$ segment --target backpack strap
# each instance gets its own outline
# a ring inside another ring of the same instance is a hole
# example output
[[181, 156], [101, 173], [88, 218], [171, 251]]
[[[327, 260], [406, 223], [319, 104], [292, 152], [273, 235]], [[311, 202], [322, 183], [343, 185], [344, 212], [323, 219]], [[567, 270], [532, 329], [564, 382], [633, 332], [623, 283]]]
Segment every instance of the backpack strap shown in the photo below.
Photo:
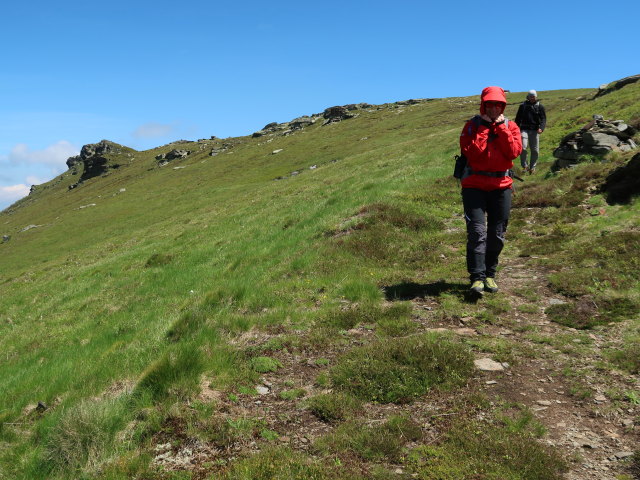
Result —
[[468, 132], [469, 136], [472, 136], [474, 132], [473, 133], [474, 127], [473, 129], [474, 126], [476, 131], [479, 126], [480, 126], [482, 120], [480, 116], [481, 115], [476, 115], [470, 119], [468, 123], [469, 124], [468, 128]]

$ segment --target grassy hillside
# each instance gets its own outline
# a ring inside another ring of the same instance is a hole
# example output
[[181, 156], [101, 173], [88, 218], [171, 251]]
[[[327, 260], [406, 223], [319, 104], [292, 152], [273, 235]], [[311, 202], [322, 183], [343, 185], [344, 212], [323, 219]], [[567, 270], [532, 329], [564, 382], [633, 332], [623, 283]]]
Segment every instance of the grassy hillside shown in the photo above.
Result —
[[[569, 397], [585, 413], [596, 374], [608, 380], [607, 403], [633, 422], [618, 433], [621, 447], [637, 441], [640, 388], [634, 381], [640, 354], [638, 247], [638, 202], [610, 207], [596, 189], [610, 171], [633, 156], [617, 154], [604, 163], [585, 164], [557, 175], [543, 174], [561, 137], [587, 123], [593, 113], [640, 123], [640, 83], [592, 100], [593, 90], [541, 91], [550, 122], [542, 140], [541, 173], [519, 186], [505, 256], [502, 293], [474, 302], [466, 296], [465, 240], [459, 190], [451, 175], [461, 124], [477, 111], [478, 97], [424, 100], [414, 104], [392, 104], [356, 110], [357, 117], [323, 126], [322, 119], [292, 134], [207, 140], [169, 145], [142, 152], [126, 149], [107, 157], [120, 167], [68, 190], [79, 178], [69, 170], [0, 214], [0, 233], [12, 237], [0, 246], [0, 479], [77, 478], [308, 478], [539, 479], [558, 478], [582, 464], [565, 447], [542, 440], [546, 427], [530, 405], [486, 388], [486, 379], [473, 368], [473, 357], [488, 356], [511, 365], [496, 381], [505, 385], [536, 361], [553, 363]], [[176, 147], [194, 152], [161, 167], [155, 157]], [[638, 454], [610, 467], [621, 475], [640, 469]], [[512, 118], [525, 93], [511, 93], [507, 113]], [[460, 326], [476, 330], [472, 337], [450, 333]], [[554, 327], [537, 325], [548, 318]]]

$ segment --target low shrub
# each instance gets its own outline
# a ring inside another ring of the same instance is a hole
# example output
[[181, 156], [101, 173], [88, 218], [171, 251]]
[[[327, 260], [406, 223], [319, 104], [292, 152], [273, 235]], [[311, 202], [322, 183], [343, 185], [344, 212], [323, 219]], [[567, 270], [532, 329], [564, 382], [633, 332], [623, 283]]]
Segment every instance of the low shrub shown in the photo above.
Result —
[[455, 425], [438, 445], [421, 445], [408, 454], [409, 463], [422, 480], [472, 480], [479, 479], [560, 480], [567, 469], [566, 464], [561, 457], [549, 448], [537, 442], [533, 435], [512, 426], [506, 427], [497, 423], [464, 421]]
[[614, 297], [601, 295], [593, 297], [584, 297], [577, 299], [573, 302], [550, 306], [545, 309], [545, 313], [554, 321], [563, 325], [579, 329], [589, 329], [595, 326], [623, 320], [635, 317], [639, 310], [639, 306], [636, 300], [619, 295]]
[[218, 478], [225, 480], [327, 480], [335, 478], [331, 471], [310, 458], [284, 447], [282, 448], [273, 448], [264, 450], [259, 453], [245, 459], [236, 462], [226, 474]]
[[424, 230], [431, 231], [436, 231], [443, 228], [443, 224], [441, 220], [434, 218], [425, 218], [425, 216], [405, 211], [398, 207], [381, 203], [377, 203], [363, 207], [358, 214], [365, 217], [364, 223], [365, 227], [376, 224], [388, 224], [398, 228], [404, 228], [415, 232]]
[[608, 356], [614, 364], [632, 374], [640, 374], [640, 335], [627, 339], [621, 347], [608, 351]]
[[321, 438], [315, 443], [315, 447], [321, 451], [340, 455], [353, 454], [367, 461], [374, 461], [385, 460], [391, 462], [400, 462], [403, 448], [407, 442], [416, 441], [422, 439], [422, 432], [420, 426], [406, 417], [397, 416], [392, 418], [380, 425], [368, 426], [360, 422], [351, 422], [341, 425], [333, 433]]
[[311, 412], [321, 420], [330, 423], [334, 423], [343, 421], [351, 417], [361, 408], [362, 402], [350, 395], [342, 393], [331, 393], [314, 396], [306, 402]]

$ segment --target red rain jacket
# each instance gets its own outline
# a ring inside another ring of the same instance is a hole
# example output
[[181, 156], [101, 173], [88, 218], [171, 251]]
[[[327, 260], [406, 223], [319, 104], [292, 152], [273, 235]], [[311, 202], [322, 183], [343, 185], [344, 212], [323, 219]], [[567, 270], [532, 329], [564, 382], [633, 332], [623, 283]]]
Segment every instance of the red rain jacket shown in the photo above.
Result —
[[[477, 125], [470, 119], [465, 125], [460, 136], [460, 143], [461, 151], [467, 159], [467, 163], [473, 171], [496, 172], [503, 172], [513, 168], [513, 160], [519, 156], [522, 150], [522, 143], [520, 131], [515, 121], [509, 121], [498, 125], [494, 123], [489, 127], [483, 124]], [[486, 191], [507, 188], [511, 188], [513, 181], [510, 176], [494, 177], [477, 174], [473, 174], [462, 179], [462, 188], [475, 188]], [[482, 91], [480, 113], [485, 114], [484, 101], [497, 101], [502, 102], [506, 105], [506, 98], [501, 87], [487, 87]]]

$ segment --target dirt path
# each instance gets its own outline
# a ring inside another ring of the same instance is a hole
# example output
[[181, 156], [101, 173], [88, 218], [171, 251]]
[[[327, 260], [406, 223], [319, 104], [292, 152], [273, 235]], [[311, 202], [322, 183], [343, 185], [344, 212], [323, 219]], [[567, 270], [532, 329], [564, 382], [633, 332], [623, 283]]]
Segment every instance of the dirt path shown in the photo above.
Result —
[[[615, 397], [624, 392], [640, 388], [640, 379], [596, 366], [602, 357], [601, 347], [616, 341], [619, 328], [614, 325], [594, 332], [580, 331], [562, 326], [550, 321], [543, 311], [554, 301], [563, 301], [549, 290], [544, 272], [523, 258], [506, 258], [500, 274], [500, 290], [512, 303], [512, 311], [507, 314], [507, 321], [514, 326], [510, 329], [494, 326], [484, 330], [483, 335], [508, 337], [510, 341], [531, 349], [534, 355], [518, 354], [518, 361], [503, 372], [486, 375], [488, 382], [490, 378], [498, 383], [486, 385], [485, 390], [493, 396], [527, 405], [549, 431], [542, 441], [559, 449], [565, 458], [571, 460], [571, 470], [565, 477], [570, 480], [587, 479], [614, 480], [627, 471], [624, 460], [640, 446], [639, 406]], [[518, 306], [532, 303], [524, 298], [522, 291], [538, 293], [537, 312], [525, 313]]]

